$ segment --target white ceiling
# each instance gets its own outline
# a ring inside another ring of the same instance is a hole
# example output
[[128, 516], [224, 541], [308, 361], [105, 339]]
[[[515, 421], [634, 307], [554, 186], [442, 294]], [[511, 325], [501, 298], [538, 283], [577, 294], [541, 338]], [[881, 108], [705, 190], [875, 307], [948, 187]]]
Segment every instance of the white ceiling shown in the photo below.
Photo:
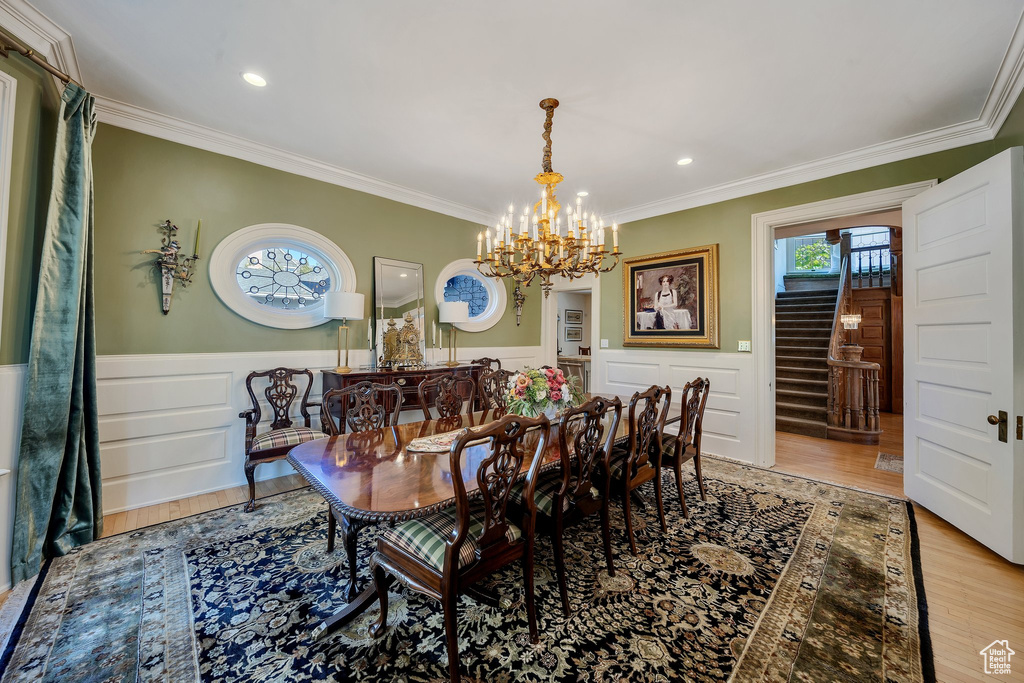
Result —
[[[518, 205], [534, 199], [542, 147], [542, 97], [558, 97], [553, 134], [553, 168], [565, 175], [562, 199], [586, 188], [593, 208], [634, 218], [683, 207], [678, 200], [713, 188], [859, 150], [860, 167], [888, 159], [866, 149], [909, 136], [977, 121], [993, 108], [991, 93], [1021, 17], [1024, 0], [808, 0], [716, 2], [573, 0], [497, 3], [468, 0], [347, 2], [299, 0], [33, 0], [33, 5], [71, 34], [85, 85], [97, 95], [213, 129], [451, 202], [452, 215], [496, 215], [512, 200]], [[259, 90], [240, 80], [243, 70], [262, 74], [270, 84]], [[830, 161], [815, 164], [818, 177], [850, 168]], [[675, 165], [683, 155], [696, 159], [689, 167]]]

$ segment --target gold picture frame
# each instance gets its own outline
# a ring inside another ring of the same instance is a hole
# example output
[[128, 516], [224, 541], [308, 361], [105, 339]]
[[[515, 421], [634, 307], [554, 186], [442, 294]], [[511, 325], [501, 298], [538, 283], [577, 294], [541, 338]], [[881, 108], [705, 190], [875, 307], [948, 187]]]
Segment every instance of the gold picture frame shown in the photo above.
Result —
[[705, 348], [719, 348], [719, 273], [718, 244], [703, 246], [631, 258], [623, 260], [623, 285], [624, 289], [623, 346], [651, 346]]

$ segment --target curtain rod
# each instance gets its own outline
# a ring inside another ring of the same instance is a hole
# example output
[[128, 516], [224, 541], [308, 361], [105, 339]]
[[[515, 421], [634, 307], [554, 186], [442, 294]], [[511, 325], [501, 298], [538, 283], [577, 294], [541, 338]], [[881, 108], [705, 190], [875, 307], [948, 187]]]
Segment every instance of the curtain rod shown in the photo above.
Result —
[[22, 55], [42, 68], [66, 84], [71, 83], [81, 86], [81, 84], [74, 80], [67, 74], [50, 65], [46, 60], [38, 56], [34, 50], [22, 46], [4, 30], [0, 29], [0, 56], [9, 57], [9, 51], [12, 50]]

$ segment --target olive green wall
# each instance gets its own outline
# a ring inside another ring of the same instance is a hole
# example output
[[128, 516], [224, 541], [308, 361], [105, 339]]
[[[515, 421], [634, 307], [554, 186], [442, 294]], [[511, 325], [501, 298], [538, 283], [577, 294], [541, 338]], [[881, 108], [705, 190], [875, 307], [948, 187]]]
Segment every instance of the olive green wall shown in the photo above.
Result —
[[[304, 330], [278, 330], [247, 321], [223, 305], [211, 288], [206, 260], [201, 261], [196, 278], [186, 290], [177, 286], [169, 316], [160, 313], [160, 290], [152, 257], [138, 252], [159, 246], [156, 224], [169, 217], [178, 227], [181, 244], [191, 247], [197, 219], [202, 219], [201, 256], [209, 256], [216, 244], [228, 234], [251, 224], [274, 222], [295, 224], [326, 235], [344, 250], [356, 268], [357, 289], [371, 299], [373, 255], [423, 263], [428, 320], [437, 320], [432, 288], [440, 270], [454, 259], [472, 257], [479, 225], [412, 206], [107, 125], [100, 125], [93, 148], [96, 204], [96, 270], [97, 348], [100, 355], [328, 349], [337, 347], [337, 321]], [[459, 335], [461, 347], [538, 345], [540, 341], [539, 293], [524, 308], [522, 326], [517, 327], [511, 305], [498, 325], [482, 333]], [[360, 349], [366, 337], [366, 321], [351, 322], [352, 347]]]
[[[715, 243], [720, 244], [720, 342], [722, 351], [736, 352], [738, 340], [750, 340], [752, 327], [751, 230], [751, 214], [930, 179], [944, 180], [1009, 147], [1024, 145], [1024, 104], [1018, 100], [995, 140], [967, 146], [718, 203], [642, 220], [620, 226], [620, 247], [628, 257]], [[609, 340], [609, 348], [622, 348], [623, 332], [623, 297], [621, 273], [614, 272], [615, 286], [601, 287], [601, 337]]]
[[36, 280], [49, 192], [58, 105], [58, 95], [52, 79], [36, 66], [12, 54], [10, 58], [0, 60], [0, 70], [17, 80], [8, 226], [5, 256], [3, 314], [0, 323], [0, 365], [27, 362], [30, 342], [32, 313], [36, 290]]

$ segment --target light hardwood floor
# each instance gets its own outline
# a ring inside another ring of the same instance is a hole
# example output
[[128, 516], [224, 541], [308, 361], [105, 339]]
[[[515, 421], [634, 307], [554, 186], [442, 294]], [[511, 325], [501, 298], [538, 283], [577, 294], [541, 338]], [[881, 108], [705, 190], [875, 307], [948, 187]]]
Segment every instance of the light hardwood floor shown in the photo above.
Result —
[[[996, 639], [1008, 639], [1012, 648], [1024, 653], [1024, 567], [1009, 563], [920, 506], [915, 507], [937, 680], [951, 682], [985, 680], [979, 651]], [[899, 416], [883, 415], [883, 439], [878, 447], [853, 445], [784, 433], [776, 434], [776, 470], [896, 496], [902, 496], [902, 475], [873, 468], [879, 450], [902, 456], [902, 422]], [[247, 489], [242, 486], [105, 516], [104, 537], [246, 501]], [[257, 494], [261, 497], [302, 487], [305, 483], [297, 474], [258, 483]], [[1024, 654], [1019, 655], [1014, 677], [1002, 680], [1024, 680]]]
[[[924, 508], [915, 505], [921, 552], [922, 568], [937, 679], [942, 682], [992, 680], [984, 674], [980, 650], [995, 640], [1009, 639], [1011, 649], [1024, 653], [1024, 567], [1012, 564], [976, 542]], [[883, 437], [879, 446], [863, 446], [823, 440], [780, 432], [776, 436], [776, 469], [787, 472], [896, 496], [903, 496], [902, 475], [874, 469], [878, 451], [903, 455], [901, 416], [882, 415]], [[1024, 654], [1013, 662], [1014, 676], [1003, 680], [1024, 680]]]

